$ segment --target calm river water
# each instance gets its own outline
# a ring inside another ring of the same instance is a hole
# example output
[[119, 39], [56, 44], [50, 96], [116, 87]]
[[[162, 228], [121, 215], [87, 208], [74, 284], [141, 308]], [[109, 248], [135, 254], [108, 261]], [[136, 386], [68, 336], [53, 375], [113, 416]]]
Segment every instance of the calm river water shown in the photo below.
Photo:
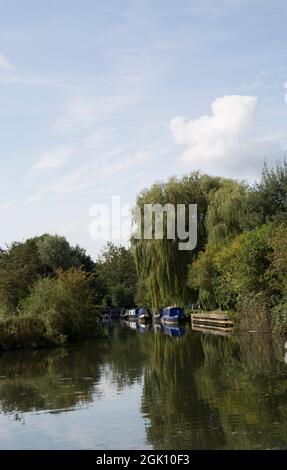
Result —
[[0, 449], [228, 449], [287, 448], [287, 365], [284, 359], [285, 352], [284, 341], [272, 343], [271, 339], [253, 334], [225, 337], [191, 331], [189, 326], [179, 329], [162, 329], [146, 331], [118, 324], [106, 328], [107, 338], [94, 340], [81, 345], [48, 350], [0, 353]]

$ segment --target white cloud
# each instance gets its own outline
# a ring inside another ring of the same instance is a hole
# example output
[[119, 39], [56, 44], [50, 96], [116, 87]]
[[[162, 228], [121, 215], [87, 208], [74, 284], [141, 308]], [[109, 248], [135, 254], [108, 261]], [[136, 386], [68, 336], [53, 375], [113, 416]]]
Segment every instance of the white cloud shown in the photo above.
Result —
[[69, 160], [73, 154], [75, 150], [71, 147], [65, 146], [61, 146], [50, 150], [43, 152], [38, 161], [32, 167], [33, 171], [38, 171], [55, 170], [65, 165]]
[[211, 106], [212, 112], [211, 116], [203, 116], [197, 119], [189, 121], [182, 117], [177, 117], [172, 120], [170, 124], [170, 128], [176, 143], [183, 145], [187, 145], [189, 148], [185, 155], [187, 159], [191, 160], [194, 158], [207, 156], [211, 158], [226, 156], [226, 147], [236, 142], [246, 130], [252, 121], [256, 107], [257, 102], [257, 98], [250, 96], [231, 95], [215, 99]]
[[10, 62], [4, 55], [0, 53], [0, 69], [4, 69], [6, 71], [10, 71], [14, 70], [14, 67]]
[[259, 141], [251, 140], [248, 134], [254, 119], [257, 103], [257, 98], [253, 96], [229, 95], [214, 99], [211, 106], [212, 114], [203, 116], [188, 122], [184, 117], [175, 117], [170, 124], [170, 131], [176, 143], [187, 147], [182, 156], [185, 164], [193, 169], [199, 168], [204, 171], [231, 176], [246, 177], [252, 177], [260, 171], [263, 161], [269, 157], [273, 160], [279, 156], [280, 150], [277, 145], [263, 139]]

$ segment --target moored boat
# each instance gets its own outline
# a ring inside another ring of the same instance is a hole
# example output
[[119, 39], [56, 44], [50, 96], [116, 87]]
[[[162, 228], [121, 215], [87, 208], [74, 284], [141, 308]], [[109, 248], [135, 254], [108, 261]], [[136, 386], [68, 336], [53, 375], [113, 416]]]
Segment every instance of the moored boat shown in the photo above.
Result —
[[148, 308], [139, 308], [138, 314], [137, 317], [138, 321], [143, 322], [151, 322], [152, 320], [152, 314]]
[[137, 311], [138, 309], [136, 308], [134, 309], [132, 309], [128, 310], [128, 319], [134, 321], [136, 320], [137, 316]]
[[179, 307], [168, 307], [164, 309], [163, 309], [161, 317], [161, 322], [166, 323], [175, 323], [184, 319], [184, 312], [183, 308]]
[[129, 310], [129, 312], [128, 316], [130, 320], [145, 322], [151, 322], [152, 320], [152, 314], [148, 308], [138, 307], [137, 308]]

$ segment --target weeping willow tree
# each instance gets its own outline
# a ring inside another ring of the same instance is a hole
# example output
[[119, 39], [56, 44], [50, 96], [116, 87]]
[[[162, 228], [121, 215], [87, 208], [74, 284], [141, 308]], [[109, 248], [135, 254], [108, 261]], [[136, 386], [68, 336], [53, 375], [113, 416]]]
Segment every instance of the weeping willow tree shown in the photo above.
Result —
[[[178, 304], [185, 305], [195, 298], [195, 293], [186, 284], [187, 267], [195, 258], [198, 252], [203, 249], [206, 242], [205, 218], [208, 206], [208, 196], [210, 191], [218, 189], [223, 181], [219, 178], [208, 176], [197, 171], [181, 179], [170, 178], [167, 183], [157, 183], [140, 193], [137, 199], [137, 207], [140, 211], [141, 217], [140, 226], [142, 235], [144, 231], [144, 208], [146, 204], [159, 204], [163, 206], [170, 203], [175, 207], [179, 204], [185, 204], [185, 219], [186, 223], [185, 230], [189, 232], [189, 204], [197, 204], [197, 244], [194, 250], [180, 251], [179, 246], [180, 240], [176, 232], [176, 239], [167, 239], [167, 217], [165, 212], [163, 216], [163, 239], [155, 239], [154, 235], [151, 239], [131, 239], [134, 251], [141, 292], [146, 292], [144, 301], [149, 301], [153, 308], [171, 304]], [[155, 234], [155, 219], [152, 219], [152, 234]], [[177, 228], [177, 219], [175, 225]]]
[[246, 212], [248, 205], [250, 194], [248, 186], [244, 183], [240, 183], [233, 180], [225, 180], [222, 185], [218, 190], [211, 191], [209, 198], [209, 204], [206, 219], [206, 226], [208, 234], [208, 242], [213, 243], [223, 243], [230, 240], [237, 235], [242, 232], [242, 229], [245, 224]]

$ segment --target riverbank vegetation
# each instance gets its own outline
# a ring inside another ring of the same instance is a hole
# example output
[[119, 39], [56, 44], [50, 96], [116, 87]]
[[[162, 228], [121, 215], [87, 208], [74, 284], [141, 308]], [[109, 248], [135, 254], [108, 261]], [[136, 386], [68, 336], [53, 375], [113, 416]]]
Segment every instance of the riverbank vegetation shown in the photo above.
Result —
[[0, 250], [0, 347], [5, 349], [54, 344], [78, 340], [95, 334], [96, 324], [101, 312], [109, 307], [126, 308], [136, 305], [148, 305], [154, 310], [170, 304], [177, 304], [188, 308], [190, 304], [200, 304], [204, 310], [221, 309], [236, 312], [241, 328], [282, 331], [287, 325], [287, 163], [271, 168], [264, 167], [260, 181], [252, 185], [226, 178], [210, 176], [196, 172], [180, 179], [172, 178], [167, 183], [158, 183], [138, 194], [137, 204], [143, 212], [145, 204], [197, 204], [198, 216], [197, 245], [192, 251], [178, 251], [178, 240], [132, 239], [131, 248], [118, 247], [109, 242], [96, 261], [92, 260], [81, 247], [72, 247], [64, 237], [46, 234], [17, 243]]
[[138, 196], [137, 203], [143, 211], [144, 204], [198, 204], [198, 241], [196, 249], [191, 252], [178, 251], [178, 240], [133, 240], [136, 262], [142, 294], [142, 301], [151, 303], [155, 308], [172, 303], [187, 305], [198, 302], [207, 310], [220, 308], [237, 312], [242, 327], [250, 328], [255, 323], [256, 327], [280, 329], [287, 324], [287, 163], [271, 168], [264, 167], [260, 181], [252, 186], [230, 179], [212, 177], [196, 172], [181, 179], [172, 178], [165, 184], [155, 184]]
[[15, 243], [0, 252], [0, 348], [5, 349], [27, 347], [36, 347], [75, 341], [95, 335], [99, 316], [104, 309], [111, 306], [120, 307], [127, 307], [132, 304], [136, 287], [136, 272], [132, 254], [129, 249], [108, 244], [96, 263], [78, 246], [72, 247], [64, 237], [47, 235], [26, 240], [21, 243]]

